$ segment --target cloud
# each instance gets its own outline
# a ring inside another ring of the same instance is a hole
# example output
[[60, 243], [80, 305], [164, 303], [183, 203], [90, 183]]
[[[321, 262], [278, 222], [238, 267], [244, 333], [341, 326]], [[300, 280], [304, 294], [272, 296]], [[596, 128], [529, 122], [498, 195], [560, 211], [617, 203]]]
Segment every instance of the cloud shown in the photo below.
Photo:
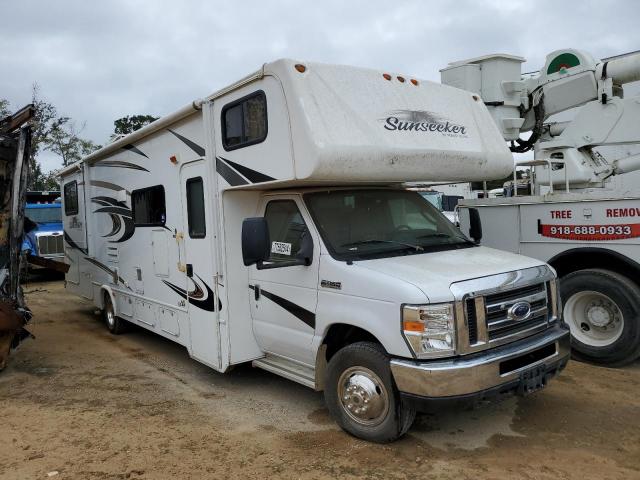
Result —
[[[8, 98], [16, 108], [29, 101], [31, 82], [38, 81], [43, 95], [57, 106], [60, 112], [86, 124], [85, 136], [103, 144], [113, 130], [113, 119], [134, 113], [164, 115], [194, 99], [202, 97], [257, 69], [262, 63], [282, 57], [372, 67], [437, 81], [440, 69], [452, 61], [494, 52], [519, 54], [529, 59], [525, 67], [533, 71], [543, 65], [546, 54], [556, 49], [570, 47], [584, 49], [599, 58], [639, 48], [640, 32], [636, 24], [640, 14], [640, 3], [603, 1], [562, 2], [556, 1], [412, 1], [394, 2], [375, 0], [306, 2], [298, 1], [265, 2], [248, 0], [242, 2], [117, 0], [107, 2], [24, 0], [3, 5], [3, 27], [0, 31], [0, 97]], [[43, 156], [44, 169], [57, 168], [55, 155]]]

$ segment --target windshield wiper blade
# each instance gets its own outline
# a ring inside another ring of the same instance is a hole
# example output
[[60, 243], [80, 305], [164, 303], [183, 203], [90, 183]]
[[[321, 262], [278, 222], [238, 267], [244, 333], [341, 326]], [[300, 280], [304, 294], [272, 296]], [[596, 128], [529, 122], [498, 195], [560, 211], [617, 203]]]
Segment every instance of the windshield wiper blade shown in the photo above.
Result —
[[421, 246], [397, 241], [390, 240], [372, 239], [367, 240], [362, 240], [348, 243], [340, 245], [342, 247], [357, 247], [358, 245], [362, 245], [374, 243], [386, 243], [398, 245], [408, 248], [414, 249], [417, 251], [421, 251], [425, 249]]
[[449, 238], [453, 238], [464, 241], [465, 243], [474, 244], [475, 246], [475, 243], [467, 238], [463, 236], [457, 235], [451, 235], [444, 233], [440, 232], [436, 232], [438, 233], [421, 235], [415, 238], [442, 238], [446, 237]]

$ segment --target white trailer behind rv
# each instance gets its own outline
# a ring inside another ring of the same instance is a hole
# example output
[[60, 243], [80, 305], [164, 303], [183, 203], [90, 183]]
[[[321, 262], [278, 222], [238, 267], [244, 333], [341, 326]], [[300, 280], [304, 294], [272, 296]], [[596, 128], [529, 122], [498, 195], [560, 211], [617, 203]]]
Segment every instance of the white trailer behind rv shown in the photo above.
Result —
[[62, 172], [66, 255], [70, 266], [66, 286], [102, 308], [108, 328], [116, 334], [130, 321], [185, 346], [192, 357], [221, 372], [244, 361], [324, 392], [329, 409], [342, 427], [353, 434], [373, 441], [390, 441], [407, 431], [421, 402], [434, 398], [481, 397], [496, 393], [536, 391], [565, 366], [569, 353], [568, 332], [558, 317], [555, 272], [542, 262], [478, 246], [464, 236], [422, 197], [401, 187], [405, 181], [466, 181], [472, 171], [478, 180], [503, 176], [512, 169], [512, 157], [479, 97], [447, 86], [364, 69], [280, 60], [203, 100], [199, 100], [98, 151]]

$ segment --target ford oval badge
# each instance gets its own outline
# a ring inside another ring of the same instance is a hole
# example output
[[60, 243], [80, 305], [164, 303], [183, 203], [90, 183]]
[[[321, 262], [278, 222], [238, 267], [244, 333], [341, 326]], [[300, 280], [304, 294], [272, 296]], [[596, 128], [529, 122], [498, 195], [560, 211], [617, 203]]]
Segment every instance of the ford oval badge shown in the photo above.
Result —
[[530, 316], [531, 312], [531, 306], [527, 301], [523, 301], [513, 304], [508, 310], [508, 317], [513, 320], [518, 321], [524, 320]]

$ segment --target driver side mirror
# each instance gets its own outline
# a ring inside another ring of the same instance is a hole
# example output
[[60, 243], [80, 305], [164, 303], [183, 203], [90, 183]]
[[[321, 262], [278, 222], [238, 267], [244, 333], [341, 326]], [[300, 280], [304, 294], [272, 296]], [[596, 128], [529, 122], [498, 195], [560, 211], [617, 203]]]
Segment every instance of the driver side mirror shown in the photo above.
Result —
[[480, 243], [482, 236], [482, 226], [480, 216], [478, 210], [475, 208], [469, 208], [469, 222], [470, 220], [469, 236], [473, 239], [475, 243]]
[[246, 218], [242, 225], [241, 241], [244, 266], [249, 266], [254, 264], [258, 264], [268, 259], [270, 255], [270, 238], [267, 221], [262, 217]]

